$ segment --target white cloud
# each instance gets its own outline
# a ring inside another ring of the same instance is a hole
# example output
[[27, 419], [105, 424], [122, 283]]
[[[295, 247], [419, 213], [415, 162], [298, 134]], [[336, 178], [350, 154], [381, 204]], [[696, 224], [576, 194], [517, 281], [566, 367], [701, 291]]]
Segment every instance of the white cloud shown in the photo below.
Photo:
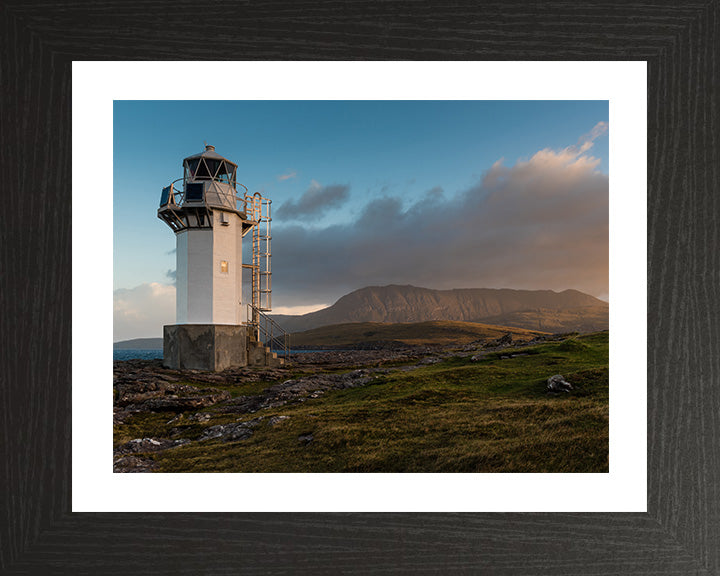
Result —
[[163, 325], [175, 323], [175, 314], [176, 292], [174, 286], [154, 282], [145, 283], [133, 288], [115, 290], [113, 296], [113, 341], [120, 341], [134, 338], [153, 337], [162, 337]]
[[578, 142], [577, 147], [580, 153], [583, 153], [590, 149], [594, 144], [594, 140], [607, 132], [609, 126], [607, 122], [601, 121], [596, 124], [590, 132], [581, 136]]

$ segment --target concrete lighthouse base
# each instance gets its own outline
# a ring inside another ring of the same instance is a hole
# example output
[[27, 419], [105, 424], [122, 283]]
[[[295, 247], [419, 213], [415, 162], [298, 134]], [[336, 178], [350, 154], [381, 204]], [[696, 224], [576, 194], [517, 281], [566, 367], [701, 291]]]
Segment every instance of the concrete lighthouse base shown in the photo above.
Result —
[[179, 369], [191, 369], [211, 371], [221, 371], [228, 368], [247, 366], [248, 362], [247, 350], [248, 344], [248, 326], [240, 325], [199, 324], [164, 325], [163, 354], [163, 365], [168, 368]]

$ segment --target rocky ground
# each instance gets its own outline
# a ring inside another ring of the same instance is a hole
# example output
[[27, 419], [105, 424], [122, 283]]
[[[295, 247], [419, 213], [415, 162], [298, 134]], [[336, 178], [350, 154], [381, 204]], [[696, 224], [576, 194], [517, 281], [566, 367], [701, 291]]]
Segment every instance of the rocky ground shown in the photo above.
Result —
[[[509, 334], [491, 342], [475, 342], [460, 348], [406, 347], [390, 347], [384, 349], [316, 352], [292, 355], [284, 367], [263, 369], [232, 369], [217, 373], [188, 370], [181, 371], [164, 368], [160, 360], [142, 360], [120, 361], [114, 363], [114, 421], [116, 438], [120, 436], [137, 415], [167, 414], [168, 437], [140, 437], [116, 444], [114, 450], [114, 472], [148, 472], [153, 470], [154, 462], [147, 455], [192, 443], [215, 439], [234, 441], [249, 438], [260, 423], [278, 427], [287, 416], [265, 417], [247, 417], [263, 410], [316, 398], [328, 391], [368, 385], [379, 375], [395, 370], [406, 371], [437, 362], [450, 356], [470, 356], [472, 360], [480, 360], [490, 353], [508, 350], [501, 358], [514, 358], [513, 348], [543, 341], [563, 339], [562, 335], [545, 337], [529, 342], [513, 342]], [[254, 383], [268, 383], [256, 394], [234, 395], [227, 389]], [[237, 416], [234, 421], [213, 424], [214, 420]], [[306, 442], [313, 441], [310, 437], [298, 440]], [[188, 437], [188, 430], [194, 430], [192, 437]]]

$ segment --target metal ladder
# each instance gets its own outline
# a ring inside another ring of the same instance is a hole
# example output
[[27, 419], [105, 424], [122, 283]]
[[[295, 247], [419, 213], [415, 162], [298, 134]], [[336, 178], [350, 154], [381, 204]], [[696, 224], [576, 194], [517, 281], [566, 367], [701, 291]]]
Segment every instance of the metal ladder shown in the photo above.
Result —
[[271, 280], [271, 200], [263, 197], [258, 191], [252, 195], [245, 193], [246, 217], [255, 223], [252, 229], [252, 263], [249, 267], [251, 271], [251, 304], [249, 308], [248, 322], [258, 330], [260, 326], [260, 316], [262, 312], [272, 311], [271, 293], [272, 289]]
[[255, 223], [252, 230], [252, 306], [261, 311], [272, 311], [271, 292], [271, 200], [262, 197], [258, 191], [253, 195], [245, 195], [247, 217]]

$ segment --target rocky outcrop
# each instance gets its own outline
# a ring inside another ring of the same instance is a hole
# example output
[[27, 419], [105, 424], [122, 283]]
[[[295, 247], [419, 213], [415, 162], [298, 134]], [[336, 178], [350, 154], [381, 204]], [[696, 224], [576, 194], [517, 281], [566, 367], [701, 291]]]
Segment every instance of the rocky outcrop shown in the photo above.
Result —
[[260, 394], [253, 396], [241, 396], [233, 399], [218, 407], [217, 411], [223, 413], [253, 413], [264, 409], [280, 407], [289, 403], [302, 402], [309, 398], [317, 398], [329, 390], [352, 388], [369, 384], [375, 378], [366, 370], [355, 370], [355, 371], [343, 374], [315, 374], [298, 379], [291, 379], [269, 387]]
[[149, 438], [134, 439], [114, 449], [113, 454], [113, 471], [125, 473], [139, 473], [152, 471], [156, 466], [155, 461], [145, 455], [151, 453], [155, 453], [187, 444], [191, 441], [187, 439], [178, 439], [174, 440], [163, 438]]
[[231, 395], [226, 391], [209, 388], [202, 388], [170, 382], [160, 376], [152, 376], [145, 374], [137, 381], [129, 380], [130, 376], [116, 378], [114, 385], [115, 400], [114, 405], [114, 424], [122, 424], [130, 414], [141, 412], [181, 412], [189, 410], [198, 410], [230, 399]]
[[[114, 363], [114, 424], [121, 424], [132, 414], [140, 412], [182, 412], [192, 410], [199, 410], [228, 400], [232, 397], [229, 392], [210, 387], [193, 386], [181, 383], [183, 378], [189, 376], [189, 372], [182, 373], [163, 368], [160, 361], [131, 361]], [[211, 373], [191, 374], [194, 381], [201, 381], [198, 383], [224, 382], [221, 376]]]
[[165, 397], [151, 398], [145, 401], [139, 408], [155, 412], [163, 411], [180, 412], [191, 410], [196, 410], [216, 404], [220, 402], [229, 400], [231, 396], [228, 392], [222, 391], [184, 396], [169, 395]]
[[487, 341], [484, 345], [485, 348], [494, 348], [505, 347], [513, 345], [513, 338], [511, 333], [507, 333], [498, 339]]
[[275, 427], [286, 421], [290, 419], [290, 416], [284, 415], [277, 415], [279, 416], [274, 416], [270, 418], [268, 422], [270, 426]]
[[174, 440], [162, 438], [140, 438], [131, 440], [124, 444], [114, 450], [114, 455], [122, 455], [138, 453], [144, 453], [157, 452], [189, 443], [189, 439], [180, 439]]
[[118, 473], [141, 473], [150, 472], [156, 468], [156, 463], [151, 459], [145, 457], [129, 455], [131, 456], [122, 456], [114, 460], [113, 467], [113, 472]]
[[199, 441], [216, 439], [220, 439], [224, 441], [236, 441], [248, 439], [253, 433], [253, 428], [257, 427], [264, 418], [260, 417], [249, 421], [232, 423], [220, 425], [211, 426], [206, 429], [200, 437]]
[[311, 443], [314, 439], [313, 433], [309, 432], [308, 433], [302, 434], [298, 436], [298, 442], [302, 444], [307, 444]]
[[[342, 374], [328, 374], [320, 372], [301, 378], [286, 380], [268, 387], [257, 395], [232, 398], [229, 392], [210, 387], [204, 388], [181, 383], [181, 376], [190, 377], [188, 372], [174, 374], [153, 361], [116, 362], [114, 387], [115, 401], [115, 425], [122, 425], [129, 416], [143, 412], [172, 412], [176, 413], [165, 424], [175, 427], [166, 429], [171, 438], [148, 437], [132, 439], [114, 449], [114, 471], [125, 473], [152, 472], [156, 467], [153, 454], [190, 444], [191, 439], [179, 437], [186, 433], [189, 424], [200, 424], [207, 426], [193, 442], [217, 440], [224, 442], [239, 442], [249, 439], [265, 417], [261, 416], [245, 421], [208, 425], [214, 416], [220, 414], [250, 414], [264, 409], [273, 408], [318, 397], [329, 390], [351, 388], [370, 384], [375, 377], [370, 370], [357, 370]], [[192, 374], [193, 380], [203, 380], [220, 384], [244, 383], [268, 379], [288, 372], [269, 369], [261, 373], [238, 370], [221, 374], [203, 373]], [[274, 415], [267, 420], [268, 426], [277, 427], [290, 419], [285, 415]], [[312, 443], [312, 434], [300, 442]], [[201, 411], [212, 405], [212, 412]], [[186, 412], [201, 410], [193, 414]]]
[[547, 379], [547, 388], [548, 392], [556, 393], [563, 392], [568, 392], [574, 388], [570, 383], [566, 381], [562, 375], [554, 375]]

